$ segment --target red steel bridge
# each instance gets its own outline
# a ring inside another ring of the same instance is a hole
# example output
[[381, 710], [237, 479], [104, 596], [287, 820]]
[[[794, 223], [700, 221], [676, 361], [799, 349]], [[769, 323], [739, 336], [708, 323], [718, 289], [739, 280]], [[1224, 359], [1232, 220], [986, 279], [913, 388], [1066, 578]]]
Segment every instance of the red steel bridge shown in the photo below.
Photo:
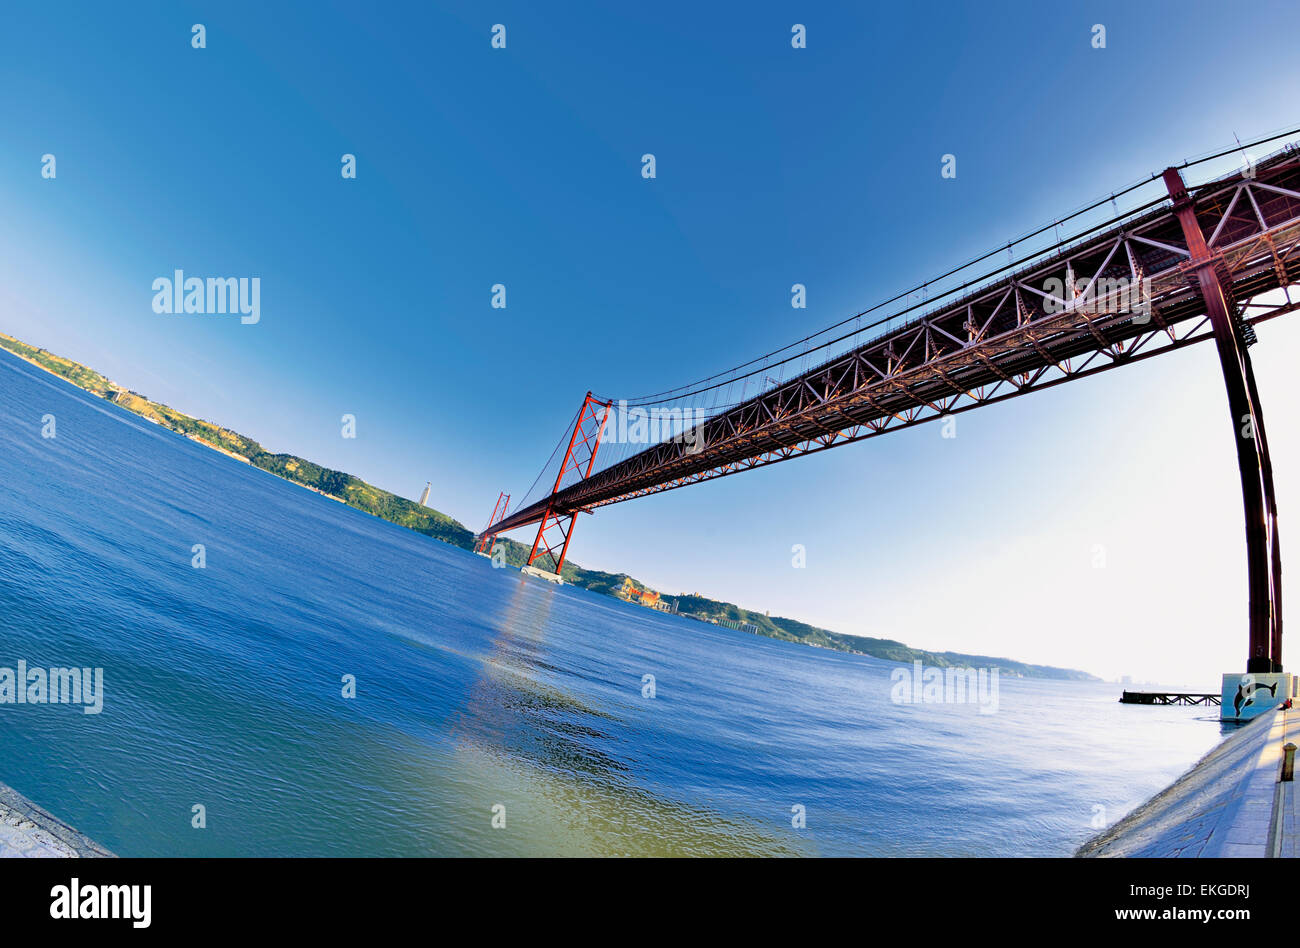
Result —
[[[1256, 340], [1254, 324], [1296, 310], [1300, 300], [1300, 147], [1293, 144], [1224, 176], [1188, 188], [1181, 171], [1231, 153], [1224, 152], [1170, 169], [1027, 236], [1033, 237], [1147, 187], [1160, 188], [1156, 197], [1018, 261], [966, 280], [918, 304], [905, 294], [798, 343], [695, 384], [619, 403], [588, 393], [568, 430], [563, 455], [550, 489], [508, 511], [509, 496], [502, 494], [477, 548], [484, 552], [498, 534], [537, 524], [527, 566], [557, 575], [562, 569], [578, 513], [804, 456], [1009, 399], [1212, 340], [1220, 357], [1242, 480], [1248, 559], [1249, 611], [1249, 672], [1281, 671], [1280, 555], [1273, 478], [1261, 409], [1248, 349]], [[617, 413], [639, 411], [684, 421], [635, 451], [616, 443], [596, 462]], [[898, 310], [863, 326], [862, 317], [901, 300]], [[1012, 250], [1001, 247], [937, 280]]]

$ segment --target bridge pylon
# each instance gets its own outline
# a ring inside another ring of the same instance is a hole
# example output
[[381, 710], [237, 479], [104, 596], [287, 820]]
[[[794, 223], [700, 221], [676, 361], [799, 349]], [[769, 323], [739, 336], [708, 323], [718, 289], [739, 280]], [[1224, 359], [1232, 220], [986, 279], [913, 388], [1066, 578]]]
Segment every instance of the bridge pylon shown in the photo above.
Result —
[[491, 527], [506, 516], [511, 495], [501, 491], [488, 523], [488, 527], [479, 537], [475, 544], [474, 551], [486, 555], [490, 555], [492, 542], [497, 534], [491, 532]]
[[1200, 290], [1213, 331], [1224, 378], [1238, 459], [1244, 506], [1248, 562], [1249, 616], [1249, 649], [1246, 671], [1251, 674], [1281, 672], [1282, 630], [1279, 539], [1272, 469], [1252, 364], [1229, 282], [1226, 287], [1220, 273], [1226, 273], [1221, 254], [1210, 249], [1196, 214], [1195, 206], [1176, 167], [1162, 173], [1191, 258], [1182, 266], [1189, 282]]
[[[552, 492], [552, 501], [548, 503], [528, 558], [526, 566], [533, 569], [541, 569], [558, 577], [561, 573], [578, 510], [561, 509], [553, 501], [554, 495], [559, 492], [566, 474], [578, 470], [580, 480], [591, 476], [597, 452], [610, 414], [612, 401], [601, 402], [588, 390], [581, 408], [563, 461], [558, 472]], [[544, 558], [550, 559], [539, 566], [533, 565]]]

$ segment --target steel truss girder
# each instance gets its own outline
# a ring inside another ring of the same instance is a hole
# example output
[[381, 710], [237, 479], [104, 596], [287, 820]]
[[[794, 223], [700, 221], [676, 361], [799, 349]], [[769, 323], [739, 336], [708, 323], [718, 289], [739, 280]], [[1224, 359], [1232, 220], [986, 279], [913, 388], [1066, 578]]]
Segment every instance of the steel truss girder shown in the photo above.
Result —
[[[511, 515], [499, 530], [542, 522], [550, 514], [592, 509], [824, 450], [1139, 361], [1207, 339], [1204, 302], [1179, 266], [1191, 256], [1171, 205], [1162, 205], [1029, 264], [949, 305], [938, 308], [718, 414], [703, 424], [698, 452], [681, 439], [659, 443]], [[1240, 174], [1206, 184], [1194, 192], [1198, 220], [1205, 234], [1218, 230], [1216, 247], [1237, 300], [1250, 300], [1284, 285], [1283, 276], [1300, 268], [1300, 155], [1289, 149], [1259, 163], [1251, 180]], [[1124, 311], [1131, 299], [1119, 291], [1089, 292], [1119, 277], [1138, 282], [1147, 315]], [[1253, 223], [1229, 207], [1236, 193], [1239, 206], [1252, 195], [1260, 213]], [[1044, 288], [1053, 277], [1065, 287], [1059, 295]], [[1291, 311], [1290, 305], [1248, 322]]]
[[[883, 422], [858, 424], [840, 431], [833, 445], [818, 439], [810, 439], [760, 455], [726, 463], [710, 469], [679, 477], [665, 483], [633, 491], [591, 504], [589, 510], [713, 479], [821, 451], [833, 446], [861, 441], [887, 433], [924, 424], [948, 415], [954, 415], [1089, 376], [1213, 339], [1208, 320], [1204, 318], [1189, 328], [1182, 323], [1183, 336], [1156, 327], [1132, 343], [1124, 355], [1099, 365], [1069, 370], [1056, 365], [1041, 367], [1026, 385], [1000, 393], [994, 389], [982, 394], [964, 391], [945, 408], [922, 411], [909, 418], [891, 416]], [[1253, 325], [1300, 308], [1300, 303], [1269, 307], [1269, 312], [1246, 320]], [[1145, 349], [1152, 341], [1159, 341], [1155, 347]], [[957, 404], [964, 397], [966, 402]]]

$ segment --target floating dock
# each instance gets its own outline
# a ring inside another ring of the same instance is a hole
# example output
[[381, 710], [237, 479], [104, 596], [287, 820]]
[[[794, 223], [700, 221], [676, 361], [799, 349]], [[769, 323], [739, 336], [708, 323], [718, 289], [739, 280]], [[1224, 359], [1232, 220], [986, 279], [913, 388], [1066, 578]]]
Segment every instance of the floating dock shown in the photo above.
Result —
[[1125, 690], [1119, 699], [1120, 703], [1146, 705], [1188, 705], [1221, 706], [1221, 698], [1220, 694], [1198, 693], [1173, 693], [1129, 691]]

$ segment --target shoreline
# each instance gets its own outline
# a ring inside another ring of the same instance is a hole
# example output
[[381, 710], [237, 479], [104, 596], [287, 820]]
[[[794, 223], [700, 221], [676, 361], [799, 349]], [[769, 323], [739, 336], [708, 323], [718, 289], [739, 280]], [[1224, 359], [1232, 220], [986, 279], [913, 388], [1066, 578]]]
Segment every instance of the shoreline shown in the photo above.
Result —
[[116, 858], [114, 854], [8, 786], [0, 782], [0, 858]]
[[[82, 391], [111, 402], [120, 409], [280, 479], [336, 501], [375, 518], [470, 552], [476, 534], [448, 515], [399, 496], [344, 472], [332, 471], [296, 455], [273, 454], [251, 439], [218, 425], [185, 414], [133, 392], [87, 366], [0, 332], [0, 349]], [[673, 598], [684, 605], [676, 614], [697, 621], [736, 628], [751, 624], [748, 634], [833, 651], [906, 663], [918, 660], [937, 668], [997, 667], [1002, 677], [1085, 682], [1102, 680], [1088, 672], [1009, 658], [950, 651], [936, 652], [911, 646], [896, 640], [834, 631], [692, 593], [669, 594], [658, 591], [662, 599]], [[175, 427], [124, 401], [123, 395], [139, 400], [145, 405], [242, 440], [259, 451], [253, 458], [228, 450], [182, 427]], [[588, 570], [569, 560], [565, 565], [565, 583], [616, 599], [617, 580], [630, 580], [638, 593], [651, 588], [626, 574]], [[300, 466], [325, 475], [344, 480], [346, 497], [329, 492], [295, 475]], [[23, 350], [41, 354], [93, 376], [98, 382], [93, 387], [28, 356]], [[502, 536], [508, 565], [517, 567], [527, 562], [529, 546]], [[276, 464], [258, 463], [262, 456], [271, 457]], [[107, 398], [100, 389], [114, 394]]]
[[1275, 707], [1230, 733], [1179, 778], [1110, 827], [1099, 832], [1076, 850], [1075, 858], [1265, 858], [1297, 855], [1296, 812], [1298, 802], [1293, 783], [1280, 781], [1283, 745], [1300, 737], [1300, 716]]

